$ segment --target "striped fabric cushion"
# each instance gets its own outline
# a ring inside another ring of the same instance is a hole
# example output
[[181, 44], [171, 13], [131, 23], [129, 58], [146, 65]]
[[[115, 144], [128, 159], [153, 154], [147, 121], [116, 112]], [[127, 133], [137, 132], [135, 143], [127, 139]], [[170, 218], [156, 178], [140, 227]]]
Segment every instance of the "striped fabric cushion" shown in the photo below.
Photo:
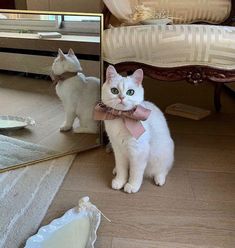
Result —
[[109, 9], [115, 17], [122, 21], [126, 23], [131, 23], [131, 15], [137, 4], [143, 3], [145, 6], [154, 8], [157, 11], [165, 10], [169, 11], [169, 15], [175, 18], [173, 23], [191, 23], [201, 21], [207, 22], [213, 24], [217, 24], [221, 23], [227, 19], [230, 13], [231, 9], [231, 0], [104, 0], [104, 2]]
[[112, 64], [115, 64], [123, 62], [137, 62], [160, 67], [171, 67], [189, 65], [206, 65], [218, 68], [227, 69], [235, 69], [235, 27], [227, 27], [207, 25], [141, 25], [139, 26], [127, 26], [108, 29], [104, 31], [104, 60]]

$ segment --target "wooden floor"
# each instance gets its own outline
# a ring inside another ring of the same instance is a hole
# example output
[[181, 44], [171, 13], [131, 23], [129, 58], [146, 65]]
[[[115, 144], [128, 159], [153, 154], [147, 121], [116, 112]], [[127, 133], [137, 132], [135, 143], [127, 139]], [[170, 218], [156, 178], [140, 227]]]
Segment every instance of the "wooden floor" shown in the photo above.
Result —
[[[176, 147], [174, 167], [169, 175], [165, 187], [156, 187], [151, 180], [145, 180], [139, 193], [130, 195], [120, 191], [111, 190], [112, 171], [114, 164], [113, 154], [107, 154], [103, 148], [84, 153], [78, 156], [48, 211], [42, 225], [49, 223], [52, 219], [60, 216], [67, 210], [77, 205], [78, 199], [86, 195], [90, 196], [91, 200], [113, 221], [110, 223], [103, 219], [98, 232], [98, 239], [95, 248], [206, 248], [217, 248], [235, 248], [235, 100], [224, 94], [222, 95], [223, 108], [220, 114], [214, 113], [206, 119], [199, 121], [193, 121], [177, 117], [167, 116]], [[195, 88], [184, 83], [157, 83], [147, 79], [145, 85], [147, 98], [154, 101], [163, 109], [169, 104], [177, 102], [187, 103], [213, 110], [212, 96], [213, 90], [211, 86], [202, 86]]]
[[62, 133], [58, 130], [64, 119], [64, 112], [62, 104], [56, 95], [55, 88], [50, 81], [41, 79], [35, 79], [28, 77], [0, 74], [0, 115], [14, 115], [33, 118], [36, 122], [35, 126], [24, 129], [9, 132], [4, 134], [21, 140], [38, 144], [59, 152], [67, 152], [74, 149], [79, 150], [96, 144], [97, 135], [87, 134], [79, 134], [71, 132], [66, 132]]

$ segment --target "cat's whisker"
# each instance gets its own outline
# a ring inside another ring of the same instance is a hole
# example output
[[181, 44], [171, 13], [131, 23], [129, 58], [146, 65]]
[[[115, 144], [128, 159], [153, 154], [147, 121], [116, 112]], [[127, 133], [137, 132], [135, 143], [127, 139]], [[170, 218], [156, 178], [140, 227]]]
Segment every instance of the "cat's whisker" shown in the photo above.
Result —
[[117, 100], [115, 99], [111, 99], [113, 98], [109, 99], [105, 99], [105, 102], [109, 102], [110, 101], [111, 102]]

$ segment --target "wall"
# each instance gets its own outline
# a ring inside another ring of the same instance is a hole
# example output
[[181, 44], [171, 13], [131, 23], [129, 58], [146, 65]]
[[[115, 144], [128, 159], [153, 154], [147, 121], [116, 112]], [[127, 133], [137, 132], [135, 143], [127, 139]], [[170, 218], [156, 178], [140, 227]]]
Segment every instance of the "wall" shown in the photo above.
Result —
[[57, 11], [80, 12], [97, 13], [102, 11], [102, 0], [27, 0], [27, 9], [32, 10], [44, 10]]
[[[74, 52], [82, 55], [87, 54], [99, 55], [100, 44], [96, 38], [88, 39], [86, 43], [84, 39], [81, 41], [78, 36], [64, 36], [60, 39], [56, 40], [48, 39], [50, 40], [38, 39], [37, 35], [29, 34], [20, 34], [12, 36], [7, 33], [2, 32], [0, 36], [1, 40], [1, 47], [6, 50], [1, 52], [0, 57], [0, 69], [26, 72], [49, 75], [50, 73], [52, 63], [57, 53], [58, 48], [61, 48], [65, 53], [70, 49], [68, 48], [73, 48]], [[95, 76], [99, 77], [100, 71], [100, 63], [97, 61], [83, 60], [78, 56], [85, 73], [88, 76]], [[17, 53], [12, 53], [11, 49], [20, 49]], [[36, 53], [30, 54], [30, 50], [36, 51], [34, 52]], [[41, 56], [41, 52], [45, 52], [43, 56]], [[28, 50], [24, 51], [25, 47]], [[92, 40], [94, 42], [88, 42]], [[28, 53], [24, 53], [28, 51]]]
[[27, 5], [26, 1], [28, 0], [15, 0], [15, 8], [21, 10], [26, 10], [27, 9]]
[[[38, 56], [22, 54], [5, 53], [1, 53], [0, 68], [0, 69], [12, 71], [23, 72], [34, 73], [38, 74], [49, 75], [51, 71], [51, 67], [54, 60], [54, 57], [42, 56]], [[91, 76], [100, 77], [100, 63], [96, 61], [79, 60], [83, 69], [83, 73], [87, 76]]]

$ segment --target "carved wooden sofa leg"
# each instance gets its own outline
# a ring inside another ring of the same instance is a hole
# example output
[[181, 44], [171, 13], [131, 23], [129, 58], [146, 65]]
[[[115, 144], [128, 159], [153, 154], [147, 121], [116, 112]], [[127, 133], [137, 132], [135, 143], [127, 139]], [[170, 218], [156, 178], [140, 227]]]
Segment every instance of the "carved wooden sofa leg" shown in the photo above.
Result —
[[224, 84], [222, 83], [215, 83], [214, 98], [214, 102], [215, 108], [217, 112], [220, 112], [221, 106], [221, 94], [223, 87]]

